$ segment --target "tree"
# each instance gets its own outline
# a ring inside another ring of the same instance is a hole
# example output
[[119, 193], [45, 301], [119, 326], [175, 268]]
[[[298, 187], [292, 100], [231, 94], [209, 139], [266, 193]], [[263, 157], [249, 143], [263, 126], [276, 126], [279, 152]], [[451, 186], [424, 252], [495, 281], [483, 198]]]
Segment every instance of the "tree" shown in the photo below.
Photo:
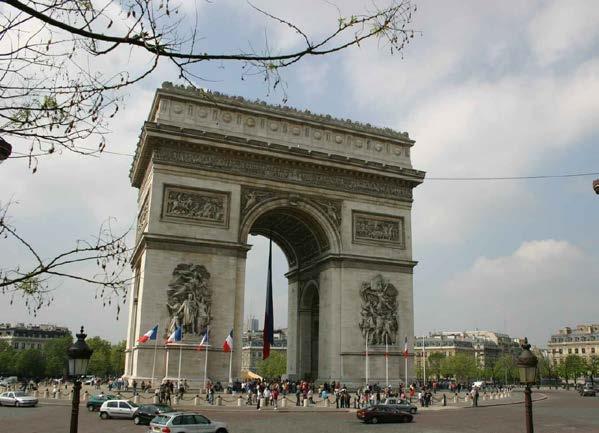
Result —
[[0, 374], [5, 376], [12, 375], [16, 374], [16, 350], [7, 343], [3, 341], [0, 341]]
[[266, 379], [272, 379], [277, 378], [281, 376], [286, 373], [287, 364], [286, 359], [286, 355], [278, 351], [271, 351], [270, 356], [265, 360], [258, 362], [258, 374]]
[[560, 377], [566, 380], [567, 383], [571, 379], [575, 380], [579, 377], [585, 374], [587, 370], [586, 364], [583, 358], [578, 355], [574, 354], [569, 354], [559, 365], [557, 370]]
[[441, 364], [441, 370], [445, 376], [453, 376], [458, 382], [469, 382], [471, 378], [476, 378], [478, 369], [476, 360], [473, 355], [461, 353], [457, 353], [455, 356], [451, 356], [443, 360]]
[[509, 354], [505, 354], [498, 359], [495, 364], [493, 370], [493, 376], [497, 379], [506, 383], [512, 382], [519, 377], [517, 368], [515, 360], [513, 356]]
[[[281, 88], [281, 70], [308, 57], [321, 57], [360, 45], [370, 39], [376, 40], [392, 54], [400, 53], [418, 32], [409, 28], [417, 7], [408, 0], [388, 0], [387, 6], [380, 8], [370, 2], [371, 11], [342, 15], [340, 8], [337, 20], [331, 23], [328, 33], [314, 38], [289, 19], [275, 16], [250, 4], [254, 12], [287, 29], [302, 41], [301, 48], [272, 52], [267, 40], [262, 50], [220, 52], [209, 49], [194, 20], [188, 20], [172, 0], [4, 0], [0, 15], [0, 43], [9, 48], [0, 51], [0, 136], [25, 143], [29, 150], [12, 158], [27, 158], [32, 172], [37, 172], [39, 158], [65, 150], [84, 155], [97, 154], [106, 148], [110, 120], [117, 114], [125, 97], [125, 91], [154, 72], [160, 63], [167, 62], [177, 67], [180, 82], [197, 87], [202, 79], [200, 68], [207, 62], [238, 62], [241, 66], [241, 79], [257, 74], [264, 77], [269, 89]], [[121, 277], [129, 251], [124, 243], [127, 233], [115, 235], [103, 225], [99, 235], [89, 242], [78, 242], [69, 250], [55, 253], [53, 258], [43, 260], [31, 243], [22, 237], [7, 218], [8, 205], [0, 206], [0, 234], [15, 241], [33, 256], [34, 267], [0, 268], [0, 288], [4, 293], [19, 294], [33, 303], [33, 313], [52, 299], [49, 293], [57, 278], [75, 278], [101, 287], [100, 296], [110, 299], [123, 295], [128, 279]], [[123, 54], [146, 56], [149, 63], [137, 62], [140, 71], [106, 71], [102, 65]], [[96, 261], [101, 272], [83, 276], [78, 272], [68, 272], [70, 264]], [[97, 139], [97, 147], [86, 147], [85, 140]]]
[[427, 359], [427, 369], [430, 373], [430, 374], [435, 376], [438, 381], [441, 377], [442, 365], [443, 360], [447, 357], [442, 353], [436, 352], [429, 355]]
[[591, 356], [587, 361], [587, 367], [593, 377], [598, 376], [599, 374], [599, 356], [595, 355], [591, 355]]
[[68, 359], [67, 350], [72, 345], [73, 341], [71, 334], [58, 338], [49, 340], [46, 344], [43, 351], [46, 362], [46, 368], [45, 375], [49, 377], [63, 377], [67, 372], [67, 367]]
[[32, 349], [21, 350], [16, 357], [16, 372], [18, 376], [30, 378], [40, 378], [44, 376], [46, 365], [46, 360], [41, 350], [32, 348]]
[[114, 345], [112, 345], [111, 350], [111, 373], [117, 376], [121, 376], [124, 372], [125, 364], [125, 357], [126, 341], [124, 340]]
[[88, 374], [90, 374], [103, 377], [112, 374], [111, 351], [111, 346], [110, 342], [101, 338], [101, 337], [96, 336], [86, 340], [86, 342], [93, 351], [88, 367]]

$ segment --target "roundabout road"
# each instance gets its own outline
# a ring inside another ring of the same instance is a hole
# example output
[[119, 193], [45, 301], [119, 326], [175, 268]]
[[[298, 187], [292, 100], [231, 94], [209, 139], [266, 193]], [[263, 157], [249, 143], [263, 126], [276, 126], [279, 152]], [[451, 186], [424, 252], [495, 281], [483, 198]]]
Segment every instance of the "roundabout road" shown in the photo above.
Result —
[[[391, 424], [365, 425], [357, 421], [354, 413], [332, 411], [288, 412], [245, 410], [238, 411], [213, 409], [202, 411], [211, 419], [227, 422], [231, 433], [324, 433], [377, 432], [459, 433], [511, 433], [524, 431], [524, 409], [523, 404], [501, 406], [429, 411], [417, 415], [412, 424]], [[558, 433], [562, 432], [599, 433], [599, 397], [581, 397], [573, 391], [543, 391], [550, 398], [533, 403], [535, 433]], [[55, 404], [43, 404], [35, 408], [0, 408], [0, 431], [14, 433], [62, 433], [69, 430], [70, 407], [64, 402]], [[88, 413], [83, 406], [80, 414], [79, 433], [95, 433], [103, 431], [130, 433], [145, 433], [148, 427], [134, 426], [131, 420], [100, 420], [97, 413]]]

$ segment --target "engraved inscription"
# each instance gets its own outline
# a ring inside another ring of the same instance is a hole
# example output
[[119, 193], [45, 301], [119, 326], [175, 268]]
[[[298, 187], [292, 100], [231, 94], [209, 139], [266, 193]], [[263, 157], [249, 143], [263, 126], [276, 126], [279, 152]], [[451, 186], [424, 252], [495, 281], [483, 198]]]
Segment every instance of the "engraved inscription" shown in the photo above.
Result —
[[400, 217], [396, 217], [372, 214], [354, 212], [353, 217], [353, 234], [354, 242], [367, 241], [365, 242], [388, 243], [392, 243], [397, 245], [402, 248], [404, 247], [404, 234], [403, 219]]
[[228, 194], [205, 190], [184, 188], [171, 186], [165, 186], [162, 216], [167, 219], [179, 219], [190, 220], [195, 222], [226, 226], [228, 222]]

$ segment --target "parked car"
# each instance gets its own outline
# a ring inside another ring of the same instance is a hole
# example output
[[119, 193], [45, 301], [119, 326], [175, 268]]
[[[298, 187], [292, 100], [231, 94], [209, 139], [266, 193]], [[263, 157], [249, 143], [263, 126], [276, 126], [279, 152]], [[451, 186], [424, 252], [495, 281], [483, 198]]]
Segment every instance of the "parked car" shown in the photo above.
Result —
[[386, 399], [383, 403], [385, 405], [392, 406], [398, 409], [408, 412], [412, 414], [416, 414], [417, 410], [417, 406], [411, 403], [407, 400], [403, 400], [398, 398], [391, 398], [391, 397]]
[[228, 433], [228, 429], [226, 423], [212, 421], [199, 413], [189, 412], [174, 412], [170, 413], [164, 413], [156, 416], [150, 423], [150, 427], [149, 432], [156, 433], [193, 433], [200, 432], [205, 433]]
[[82, 378], [82, 383], [85, 385], [94, 385], [96, 381], [96, 380], [95, 376], [86, 376]]
[[403, 410], [401, 410], [389, 405], [375, 405], [370, 407], [357, 410], [357, 418], [367, 423], [375, 424], [381, 422], [411, 422], [413, 419], [413, 415]]
[[98, 411], [104, 402], [110, 400], [115, 400], [118, 398], [113, 395], [99, 394], [98, 395], [94, 395], [89, 398], [86, 404], [87, 409], [91, 412], [94, 411]]
[[126, 418], [133, 419], [136, 412], [138, 408], [138, 405], [130, 401], [126, 400], [108, 400], [103, 403], [100, 408], [100, 416], [102, 419], [117, 418]]
[[581, 396], [596, 396], [597, 393], [595, 388], [589, 383], [590, 384], [585, 384], [579, 391]]
[[153, 404], [149, 405], [141, 405], [138, 409], [134, 416], [133, 420], [135, 425], [149, 425], [151, 420], [157, 415], [162, 413], [173, 412], [173, 410], [170, 406], [162, 404]]
[[11, 376], [0, 380], [0, 386], [5, 387], [15, 384], [18, 382], [18, 378], [15, 376]]
[[29, 395], [28, 393], [20, 391], [12, 391], [0, 394], [0, 406], [13, 406], [17, 407], [32, 406], [36, 406], [38, 402], [38, 399]]

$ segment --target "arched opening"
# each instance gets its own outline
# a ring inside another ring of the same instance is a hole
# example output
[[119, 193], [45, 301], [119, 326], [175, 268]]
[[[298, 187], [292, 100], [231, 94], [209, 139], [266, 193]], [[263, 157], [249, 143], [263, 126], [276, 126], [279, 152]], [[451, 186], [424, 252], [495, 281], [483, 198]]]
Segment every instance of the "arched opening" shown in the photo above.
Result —
[[[267, 206], [251, 218], [247, 217], [242, 226], [241, 236], [247, 236], [247, 243], [253, 246], [248, 253], [246, 262], [244, 320], [254, 316], [260, 321], [259, 330], [263, 330], [263, 325], [268, 255], [268, 238], [273, 240], [273, 294], [275, 329], [285, 328], [287, 349], [287, 373], [292, 378], [303, 378], [318, 379], [320, 327], [320, 295], [318, 261], [331, 251], [335, 241], [331, 242], [326, 226], [319, 219], [319, 215], [296, 207], [283, 204], [275, 207]], [[259, 347], [247, 349], [257, 352], [255, 356], [260, 358]]]

